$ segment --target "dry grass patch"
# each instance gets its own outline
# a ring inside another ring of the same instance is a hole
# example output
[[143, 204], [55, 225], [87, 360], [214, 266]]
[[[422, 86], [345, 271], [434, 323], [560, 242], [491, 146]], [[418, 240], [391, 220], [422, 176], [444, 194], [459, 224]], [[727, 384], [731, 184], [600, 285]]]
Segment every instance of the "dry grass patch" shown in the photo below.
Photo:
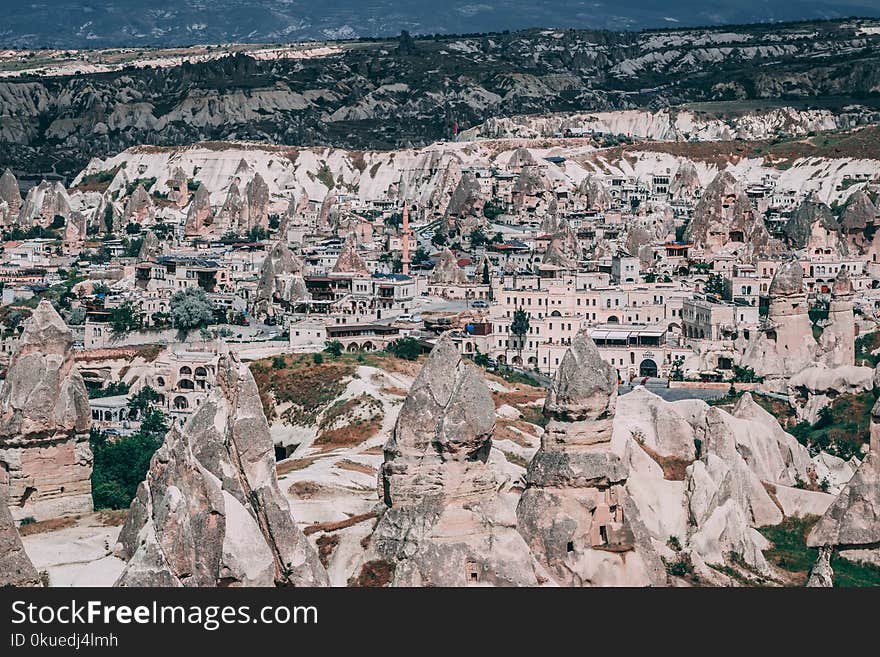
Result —
[[56, 518], [22, 524], [19, 528], [20, 535], [25, 536], [40, 534], [61, 530], [75, 525], [80, 517], [67, 517], [65, 518]]
[[124, 524], [128, 513], [128, 509], [123, 509], [115, 510], [108, 509], [100, 511], [97, 515], [97, 519], [102, 526], [120, 526]]
[[335, 464], [337, 468], [344, 470], [356, 472], [371, 475], [376, 475], [377, 471], [374, 467], [364, 464], [352, 461], [348, 459], [343, 459]]
[[307, 468], [319, 458], [317, 455], [296, 459], [289, 459], [281, 462], [276, 465], [276, 473], [279, 476]]

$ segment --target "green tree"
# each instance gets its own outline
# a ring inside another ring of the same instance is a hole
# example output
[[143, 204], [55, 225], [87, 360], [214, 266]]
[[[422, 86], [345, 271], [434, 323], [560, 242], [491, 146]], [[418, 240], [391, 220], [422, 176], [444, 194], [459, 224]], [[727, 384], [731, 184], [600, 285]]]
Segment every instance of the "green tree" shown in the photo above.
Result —
[[93, 429], [90, 440], [93, 455], [92, 488], [93, 503], [96, 509], [127, 509], [136, 495], [137, 488], [146, 475], [152, 456], [161, 445], [168, 428], [163, 412], [150, 407], [141, 423], [140, 429], [132, 435], [111, 440], [103, 432]]
[[324, 351], [333, 358], [338, 358], [343, 352], [343, 347], [341, 343], [337, 340], [333, 340], [328, 343], [325, 348]]
[[485, 260], [483, 264], [482, 279], [482, 283], [485, 285], [491, 285], [491, 278], [488, 260]]
[[127, 301], [122, 304], [112, 309], [110, 323], [114, 333], [123, 333], [128, 331], [137, 330], [142, 327], [143, 315], [135, 306], [132, 301]]
[[246, 237], [246, 242], [259, 242], [265, 240], [267, 237], [267, 231], [261, 226], [255, 225], [247, 232]]
[[86, 316], [86, 311], [84, 307], [80, 306], [71, 310], [68, 316], [68, 324], [76, 326], [84, 324]]
[[724, 287], [723, 278], [718, 274], [712, 274], [708, 279], [705, 288], [705, 292], [722, 298]]
[[439, 246], [445, 246], [448, 241], [447, 235], [439, 228], [437, 228], [434, 233], [431, 240], [432, 244]]
[[159, 398], [158, 392], [150, 386], [143, 386], [138, 392], [130, 396], [128, 400], [128, 408], [137, 411], [139, 417], [144, 417], [146, 413]]
[[413, 266], [419, 266], [428, 262], [430, 259], [428, 252], [422, 247], [418, 247], [412, 257], [411, 262]]
[[530, 321], [528, 313], [522, 308], [517, 308], [514, 313], [510, 329], [510, 333], [516, 337], [517, 349], [520, 361], [522, 363], [522, 351], [525, 340], [525, 335], [529, 332], [530, 326]]
[[174, 326], [185, 331], [210, 325], [214, 318], [213, 305], [202, 288], [198, 287], [191, 287], [178, 291], [170, 299], [170, 312]]
[[416, 360], [421, 353], [421, 345], [417, 339], [410, 337], [405, 337], [396, 340], [389, 344], [388, 351], [396, 357], [408, 360]]
[[488, 355], [484, 354], [478, 349], [477, 349], [474, 356], [474, 363], [479, 366], [485, 368], [491, 366], [491, 361]]
[[485, 234], [481, 228], [477, 227], [470, 234], [470, 241], [471, 245], [475, 247], [482, 246], [488, 243], [488, 239]]

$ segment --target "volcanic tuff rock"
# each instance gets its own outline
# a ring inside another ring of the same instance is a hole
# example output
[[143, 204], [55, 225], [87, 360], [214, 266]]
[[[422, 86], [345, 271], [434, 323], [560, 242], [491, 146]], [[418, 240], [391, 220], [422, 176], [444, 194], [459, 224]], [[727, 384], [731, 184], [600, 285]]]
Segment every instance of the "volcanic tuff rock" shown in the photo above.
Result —
[[244, 230], [249, 230], [255, 227], [260, 227], [268, 231], [268, 220], [269, 190], [268, 186], [260, 174], [256, 173], [246, 187], [246, 196], [248, 208], [247, 216], [248, 222]]
[[[777, 524], [783, 520], [783, 514], [765, 489], [761, 479], [739, 452], [744, 447], [758, 470], [766, 469], [767, 465], [760, 460], [764, 445], [743, 445], [741, 441], [745, 432], [738, 430], [737, 419], [714, 407], [709, 409], [696, 434], [701, 446], [701, 457], [688, 467], [686, 481], [690, 532], [688, 541], [693, 553], [705, 564], [724, 564], [726, 557], [733, 553], [740, 555], [749, 566], [764, 574], [769, 573], [769, 567], [762, 553], [768, 543], [753, 527]], [[773, 436], [766, 448], [777, 444], [777, 438]]]
[[823, 252], [830, 249], [834, 255], [846, 254], [846, 249], [841, 239], [841, 228], [828, 205], [813, 198], [806, 198], [785, 225], [783, 229], [784, 234], [794, 249], [807, 249], [810, 253], [820, 248]]
[[71, 210], [67, 193], [63, 185], [59, 182], [52, 184], [45, 180], [29, 190], [16, 223], [24, 228], [28, 228], [35, 225], [47, 227], [52, 224], [56, 216], [67, 218]]
[[674, 199], [681, 199], [692, 198], [701, 185], [695, 165], [691, 160], [685, 159], [681, 160], [678, 168], [670, 181], [669, 190]]
[[437, 284], [462, 284], [467, 282], [467, 277], [464, 271], [459, 267], [457, 259], [453, 253], [449, 248], [444, 247], [431, 273], [430, 282]]
[[809, 309], [803, 284], [803, 268], [798, 260], [790, 260], [778, 268], [769, 286], [770, 305], [766, 327], [751, 338], [744, 348], [741, 365], [752, 368], [759, 375], [776, 382], [783, 388], [787, 379], [813, 364], [818, 347], [812, 332], [812, 322], [808, 313]]
[[87, 221], [85, 215], [78, 211], [72, 211], [66, 222], [63, 233], [63, 242], [66, 244], [74, 244], [79, 243], [85, 240], [87, 233]]
[[756, 211], [741, 184], [728, 170], [719, 173], [705, 189], [694, 210], [693, 219], [689, 222], [685, 232], [685, 239], [694, 243], [696, 247], [711, 252], [722, 252], [728, 244], [743, 244], [745, 252], [740, 254], [748, 259], [760, 255], [768, 255], [779, 251], [779, 244], [770, 237], [762, 217]]
[[185, 224], [184, 232], [186, 236], [194, 236], [204, 234], [211, 221], [212, 210], [210, 200], [210, 193], [204, 183], [198, 186], [188, 209]]
[[592, 176], [586, 176], [578, 186], [578, 192], [584, 195], [588, 207], [600, 210], [604, 210], [611, 204], [612, 198], [606, 186], [598, 177]]
[[158, 238], [154, 232], [148, 229], [143, 235], [141, 246], [138, 253], [138, 260], [141, 262], [154, 260], [161, 252], [161, 247]]
[[548, 579], [515, 529], [514, 496], [501, 490], [505, 484], [487, 463], [495, 424], [495, 408], [489, 389], [474, 365], [463, 360], [449, 334], [442, 335], [412, 385], [402, 407], [393, 432], [384, 449], [385, 458], [379, 476], [380, 494], [386, 507], [375, 529], [358, 580], [362, 581], [372, 572], [386, 573], [385, 582], [399, 586], [535, 585]]
[[42, 300], [26, 324], [17, 348], [10, 361], [5, 381], [0, 392], [0, 466], [8, 473], [7, 496], [16, 519], [31, 516], [38, 520], [92, 511], [91, 484], [92, 454], [88, 442], [91, 423], [91, 415], [86, 387], [74, 362], [72, 334], [48, 300]]
[[586, 332], [580, 331], [564, 356], [545, 400], [543, 414], [548, 421], [538, 449], [526, 472], [526, 487], [517, 506], [517, 527], [537, 558], [550, 572], [557, 583], [564, 586], [617, 585], [643, 586], [665, 584], [665, 572], [635, 505], [626, 491], [627, 467], [610, 448], [612, 424], [617, 396], [617, 375], [613, 368], [603, 361], [595, 345]]
[[576, 235], [566, 221], [553, 236], [546, 249], [543, 260], [544, 264], [551, 264], [560, 267], [571, 269], [576, 269], [581, 256], [579, 243]]
[[807, 538], [807, 544], [812, 547], [864, 548], [876, 550], [880, 544], [880, 400], [871, 410], [871, 432], [870, 449], [867, 456], [835, 500], [811, 531]]
[[0, 587], [13, 586], [19, 587], [26, 586], [40, 586], [39, 576], [22, 545], [21, 539], [7, 504], [5, 489], [0, 485]]
[[832, 554], [832, 549], [825, 547], [820, 547], [817, 560], [811, 570], [806, 585], [808, 587], [823, 587], [827, 588], [833, 586], [833, 571], [830, 562]]
[[[533, 30], [493, 36], [415, 38], [420, 56], [404, 56], [385, 42], [332, 46], [328, 57], [260, 59], [242, 54], [173, 66], [134, 68], [91, 74], [12, 78], [0, 82], [0, 103], [9, 118], [0, 124], [0, 164], [39, 173], [56, 164], [58, 173], [69, 174], [84, 166], [88, 158], [117, 152], [136, 144], [182, 144], [229, 139], [367, 149], [424, 144], [449, 137], [451, 112], [463, 129], [489, 119], [517, 114], [543, 115], [583, 108], [630, 109], [644, 102], [663, 107], [667, 117], [645, 122], [658, 126], [661, 138], [698, 138], [710, 132], [720, 139], [764, 137], [781, 127], [792, 134], [851, 125], [859, 118], [851, 113], [837, 122], [825, 112], [774, 108], [761, 116], [722, 121], [666, 108], [681, 103], [744, 98], [812, 97], [825, 95], [867, 97], [880, 86], [879, 35], [861, 31], [856, 21], [781, 26], [777, 23], [740, 29], [628, 32]], [[164, 19], [186, 44], [194, 39], [188, 29], [199, 20], [182, 21], [177, 14]], [[598, 125], [599, 132], [641, 134], [631, 125]], [[33, 31], [11, 29], [10, 34], [26, 39]], [[632, 94], [634, 89], [655, 89], [650, 95]], [[215, 43], [230, 43], [236, 38], [217, 37]], [[280, 38], [267, 33], [266, 43]], [[761, 65], [772, 58], [773, 68]], [[590, 127], [583, 119], [576, 126]]]
[[237, 182], [233, 181], [228, 188], [226, 199], [214, 218], [215, 231], [223, 233], [230, 231], [241, 233], [243, 228], [245, 231], [248, 223], [247, 214], [249, 208]]
[[260, 280], [257, 287], [254, 314], [261, 317], [274, 313], [272, 306], [275, 301], [289, 302], [305, 298], [305, 284], [302, 278], [303, 264], [299, 257], [292, 253], [283, 239], [276, 242], [264, 260], [261, 269]]
[[343, 244], [332, 270], [335, 273], [340, 273], [360, 275], [369, 275], [369, 272], [363, 260], [357, 252], [357, 238], [353, 233], [348, 236]]
[[17, 180], [8, 167], [0, 177], [0, 222], [4, 225], [9, 225], [15, 222], [20, 212], [22, 204], [22, 200]]
[[182, 427], [173, 427], [152, 460], [146, 479], [139, 487], [120, 535], [116, 552], [129, 561], [116, 584], [120, 586], [266, 586], [276, 585], [325, 586], [329, 581], [315, 551], [295, 523], [288, 503], [277, 484], [272, 440], [253, 376], [235, 354], [226, 354], [218, 362], [216, 388]]
[[856, 191], [847, 199], [840, 217], [840, 224], [845, 231], [863, 231], [869, 223], [874, 223], [875, 218], [878, 214], [878, 210], [866, 192], [860, 189]]
[[138, 224], [144, 226], [154, 223], [156, 210], [152, 200], [142, 184], [138, 183], [134, 191], [127, 201], [123, 214], [123, 221], [126, 225], [130, 223]]

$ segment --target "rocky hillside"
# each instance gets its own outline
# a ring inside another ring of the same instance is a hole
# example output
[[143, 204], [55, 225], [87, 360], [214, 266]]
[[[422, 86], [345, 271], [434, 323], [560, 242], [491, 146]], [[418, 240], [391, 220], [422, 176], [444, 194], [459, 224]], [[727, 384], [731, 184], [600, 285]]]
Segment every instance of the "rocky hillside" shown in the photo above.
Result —
[[[620, 32], [536, 30], [485, 36], [411, 39], [406, 34], [396, 42], [353, 43], [337, 52], [308, 59], [261, 60], [245, 55], [157, 68], [132, 68], [89, 75], [9, 78], [0, 83], [0, 167], [9, 165], [19, 172], [56, 172], [69, 175], [82, 167], [88, 157], [117, 152], [135, 144], [179, 145], [201, 140], [242, 139], [292, 145], [329, 145], [353, 149], [397, 148], [451, 138], [454, 124], [464, 131], [493, 118], [553, 112], [585, 112], [645, 108], [653, 110], [686, 102], [726, 101], [711, 114], [734, 111], [747, 99], [782, 99], [794, 104], [838, 107], [856, 102], [872, 104], [880, 92], [880, 31], [868, 20], [773, 26], [633, 33]], [[817, 115], [806, 122], [822, 129], [827, 121]]]

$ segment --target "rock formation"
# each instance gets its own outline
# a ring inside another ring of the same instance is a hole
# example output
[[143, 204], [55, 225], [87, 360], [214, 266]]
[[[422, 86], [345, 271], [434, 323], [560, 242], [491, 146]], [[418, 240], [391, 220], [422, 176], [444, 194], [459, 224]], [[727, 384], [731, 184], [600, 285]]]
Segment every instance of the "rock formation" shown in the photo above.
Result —
[[545, 400], [543, 412], [548, 421], [538, 451], [529, 465], [526, 476], [526, 487], [517, 506], [517, 527], [536, 557], [550, 572], [557, 583], [564, 586], [615, 585], [642, 586], [665, 584], [665, 573], [634, 503], [629, 499], [626, 488], [627, 468], [610, 446], [617, 393], [617, 376], [615, 370], [602, 360], [597, 348], [586, 332], [580, 331], [563, 358]]
[[221, 234], [230, 231], [241, 233], [247, 231], [248, 221], [248, 206], [243, 196], [237, 183], [233, 181], [228, 190], [226, 199], [223, 205], [214, 218], [215, 230]]
[[22, 544], [21, 539], [7, 504], [4, 488], [0, 484], [0, 587], [14, 586], [16, 587], [35, 586], [40, 586], [40, 579]]
[[179, 167], [175, 167], [167, 180], [166, 185], [169, 189], [168, 198], [171, 201], [180, 209], [184, 208], [188, 204], [190, 196], [188, 180], [184, 171]]
[[26, 324], [16, 351], [12, 356], [0, 395], [0, 470], [7, 473], [7, 497], [13, 515], [18, 519], [30, 516], [38, 520], [86, 513], [92, 510], [91, 485], [92, 455], [89, 445], [91, 415], [86, 387], [74, 362], [73, 335], [48, 300], [42, 300]]
[[693, 198], [701, 186], [697, 170], [693, 162], [688, 159], [681, 160], [678, 168], [670, 181], [669, 191], [673, 198], [680, 200]]
[[608, 190], [604, 183], [596, 177], [592, 176], [587, 176], [578, 185], [578, 193], [582, 196], [587, 207], [591, 209], [604, 210], [611, 204], [612, 199]]
[[137, 224], [143, 226], [147, 226], [155, 223], [156, 209], [152, 199], [143, 186], [139, 182], [127, 202], [123, 214], [123, 222], [125, 225], [132, 224]]
[[739, 244], [738, 253], [743, 260], [750, 261], [757, 255], [766, 255], [779, 251], [779, 245], [770, 236], [762, 218], [755, 210], [743, 187], [730, 172], [725, 170], [718, 174], [705, 189], [694, 210], [693, 218], [689, 223], [685, 232], [685, 240], [692, 242], [696, 247], [710, 253], [716, 253], [726, 248], [735, 250]]
[[308, 294], [302, 274], [303, 270], [303, 263], [288, 247], [283, 238], [275, 244], [264, 260], [256, 293], [254, 313], [257, 317], [263, 317], [274, 314], [273, 303], [278, 302], [287, 303], [307, 298]]
[[448, 333], [437, 343], [411, 387], [397, 420], [394, 430], [384, 449], [384, 460], [379, 477], [380, 494], [386, 508], [375, 529], [357, 581], [381, 573], [383, 583], [400, 586], [533, 585], [547, 580], [515, 528], [513, 495], [499, 491], [504, 483], [487, 463], [495, 421], [495, 407], [489, 390], [476, 367], [462, 358]]
[[85, 240], [87, 233], [87, 223], [86, 218], [80, 211], [72, 211], [69, 216], [64, 227], [63, 238], [64, 244], [69, 247], [79, 245]]
[[0, 222], [3, 225], [11, 225], [16, 222], [22, 207], [22, 200], [17, 179], [7, 167], [0, 178]]
[[256, 173], [246, 187], [247, 211], [247, 226], [243, 227], [245, 231], [257, 227], [268, 230], [269, 187], [260, 174]]
[[[737, 555], [754, 570], [766, 575], [770, 570], [762, 552], [769, 544], [754, 527], [777, 524], [783, 520], [783, 514], [765, 488], [760, 478], [741, 455], [743, 432], [737, 431], [735, 419], [714, 406], [708, 412], [696, 434], [701, 446], [700, 458], [687, 468], [686, 484], [689, 533], [687, 542], [699, 570], [705, 571], [704, 566], [724, 565], [733, 554]], [[760, 454], [755, 454], [754, 459], [760, 459]]]
[[444, 247], [432, 271], [430, 278], [430, 283], [435, 284], [463, 284], [467, 283], [467, 277], [464, 271], [459, 267], [457, 259], [453, 253], [449, 248]]
[[52, 184], [45, 180], [29, 190], [18, 218], [18, 225], [27, 228], [37, 225], [45, 227], [51, 226], [57, 216], [67, 219], [71, 211], [68, 195], [62, 184], [58, 182]]
[[580, 246], [576, 235], [567, 222], [566, 222], [552, 238], [546, 249], [542, 263], [549, 264], [568, 269], [577, 269], [580, 258]]
[[803, 268], [797, 260], [791, 260], [780, 266], [773, 278], [769, 287], [770, 305], [766, 327], [747, 344], [743, 354], [742, 365], [753, 368], [757, 375], [770, 379], [783, 380], [812, 365], [818, 348], [812, 333], [812, 324], [808, 313], [809, 309], [803, 284]]
[[880, 564], [880, 399], [871, 410], [870, 448], [866, 457], [855, 473], [807, 536], [807, 546], [841, 551], [843, 557], [857, 561], [866, 561]]
[[203, 182], [198, 187], [195, 193], [188, 209], [185, 223], [184, 234], [188, 237], [201, 235], [205, 233], [207, 227], [211, 222], [211, 218], [212, 211], [210, 201], [210, 194]]
[[[485, 224], [485, 219], [482, 212], [485, 201], [479, 182], [473, 173], [465, 172], [452, 194], [446, 209], [447, 217], [457, 217], [456, 225], [462, 234], [467, 234], [477, 226]], [[464, 218], [469, 218], [475, 220], [463, 226]]]
[[174, 426], [153, 458], [146, 479], [140, 485], [119, 538], [116, 553], [129, 561], [116, 584], [120, 586], [267, 586], [278, 585], [317, 586], [329, 584], [316, 552], [296, 525], [286, 499], [277, 484], [272, 440], [253, 376], [234, 354], [227, 354], [218, 361], [216, 388], [181, 428]]
[[853, 310], [853, 293], [852, 284], [846, 267], [841, 267], [832, 286], [832, 298], [830, 302], [827, 322], [819, 340], [819, 351], [822, 361], [831, 368], [844, 366], [851, 367], [855, 365], [855, 322]]
[[833, 572], [830, 561], [833, 552], [832, 548], [822, 547], [819, 550], [819, 555], [816, 562], [810, 572], [806, 586], [809, 587], [815, 587], [828, 588], [833, 586]]
[[141, 246], [138, 253], [138, 259], [140, 262], [151, 261], [155, 259], [161, 252], [161, 247], [157, 235], [152, 231], [146, 231], [143, 236]]
[[783, 232], [793, 248], [798, 249], [804, 249], [811, 254], [816, 253], [840, 256], [848, 252], [841, 238], [841, 228], [828, 206], [814, 198], [806, 198], [785, 225]]
[[363, 260], [357, 252], [357, 240], [355, 234], [350, 234], [343, 244], [332, 270], [333, 273], [369, 276], [369, 272]]

